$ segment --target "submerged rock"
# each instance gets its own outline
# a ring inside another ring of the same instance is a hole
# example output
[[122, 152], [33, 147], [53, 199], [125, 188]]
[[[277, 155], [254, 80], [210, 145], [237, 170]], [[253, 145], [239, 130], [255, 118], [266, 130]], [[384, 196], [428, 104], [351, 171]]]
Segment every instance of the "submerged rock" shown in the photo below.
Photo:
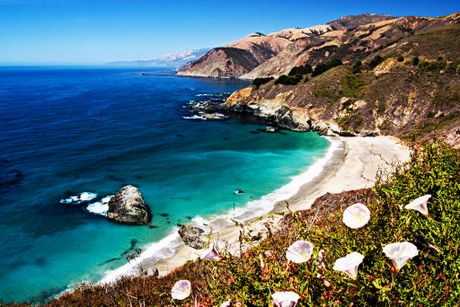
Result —
[[107, 214], [108, 219], [118, 223], [134, 225], [140, 225], [149, 224], [151, 217], [151, 213], [149, 207], [145, 203], [139, 189], [130, 185], [128, 185], [121, 188], [109, 202], [108, 206], [109, 206]]
[[195, 249], [202, 249], [206, 247], [206, 241], [204, 237], [205, 235], [205, 230], [194, 225], [184, 225], [182, 226], [181, 226], [178, 232], [180, 236], [186, 245]]

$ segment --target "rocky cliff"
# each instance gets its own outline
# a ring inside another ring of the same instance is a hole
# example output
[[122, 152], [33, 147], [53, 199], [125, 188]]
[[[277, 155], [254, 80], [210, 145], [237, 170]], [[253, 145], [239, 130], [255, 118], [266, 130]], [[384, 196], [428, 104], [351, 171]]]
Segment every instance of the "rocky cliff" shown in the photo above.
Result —
[[[286, 29], [265, 35], [257, 32], [227, 45], [227, 46], [213, 49], [199, 59], [184, 66], [179, 69], [178, 75], [185, 76], [224, 78], [235, 78], [252, 79], [258, 77], [270, 75], [280, 75], [296, 65], [302, 64], [317, 53], [315, 50], [324, 48], [324, 52], [341, 43], [340, 40], [346, 31], [361, 25], [395, 19], [389, 16], [366, 14], [354, 16], [344, 17], [324, 25], [319, 25], [306, 28], [296, 28]], [[314, 55], [307, 56], [310, 48]]]
[[[235, 92], [228, 99], [224, 107], [234, 112], [247, 112], [283, 127], [296, 130], [315, 130], [325, 134], [356, 135], [365, 135], [388, 134], [410, 139], [441, 137], [454, 146], [460, 146], [460, 13], [440, 18], [428, 18], [408, 17], [388, 20], [360, 26], [341, 34], [341, 40], [345, 40], [346, 44], [329, 51], [334, 58], [342, 60], [333, 68], [329, 68], [321, 62], [316, 62], [316, 68], [322, 65], [326, 68], [318, 72], [298, 74], [272, 80], [266, 79], [262, 83]], [[316, 61], [326, 61], [324, 46], [318, 50], [323, 50], [323, 57], [310, 58], [313, 65]]]

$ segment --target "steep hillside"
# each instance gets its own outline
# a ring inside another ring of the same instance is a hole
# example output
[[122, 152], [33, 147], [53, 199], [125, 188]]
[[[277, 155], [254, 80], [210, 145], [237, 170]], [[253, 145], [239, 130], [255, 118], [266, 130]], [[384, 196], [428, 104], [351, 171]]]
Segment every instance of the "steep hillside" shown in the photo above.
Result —
[[[391, 21], [380, 22], [378, 27], [374, 24], [357, 27], [354, 31], [347, 34], [347, 51], [350, 47], [354, 52], [344, 52], [334, 67], [329, 69], [330, 62], [319, 62], [312, 73], [299, 73], [273, 80], [263, 79], [254, 86], [240, 90], [231, 95], [227, 101], [226, 107], [237, 112], [245, 111], [274, 122], [280, 126], [298, 130], [318, 130], [325, 134], [364, 135], [389, 134], [409, 139], [429, 138], [441, 135], [448, 143], [460, 147], [460, 13], [438, 19], [429, 19], [412, 17], [399, 19], [395, 22]], [[337, 58], [342, 52], [338, 50], [334, 53]], [[360, 44], [350, 44], [355, 40], [360, 40]]]
[[[179, 69], [178, 75], [187, 76], [229, 78], [241, 78], [250, 79], [261, 76], [281, 74], [294, 65], [305, 62], [308, 58], [304, 53], [309, 49], [316, 50], [318, 46], [325, 47], [342, 44], [340, 40], [345, 31], [360, 25], [392, 19], [392, 17], [378, 15], [364, 14], [355, 16], [344, 17], [326, 24], [305, 28], [296, 28], [286, 29], [265, 35], [258, 32], [220, 48], [215, 48], [201, 58]], [[222, 49], [227, 50], [226, 48], [232, 48], [231, 52], [221, 53]], [[244, 60], [248, 58], [248, 52], [254, 59], [250, 61]]]

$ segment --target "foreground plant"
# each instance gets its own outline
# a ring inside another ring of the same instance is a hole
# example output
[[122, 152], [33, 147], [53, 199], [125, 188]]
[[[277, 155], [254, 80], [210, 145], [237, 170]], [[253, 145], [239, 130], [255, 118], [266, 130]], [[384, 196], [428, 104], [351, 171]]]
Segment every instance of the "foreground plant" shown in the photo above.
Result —
[[190, 296], [191, 292], [191, 284], [189, 280], [178, 280], [180, 281], [176, 282], [171, 290], [171, 298], [179, 300], [183, 300]]
[[418, 251], [417, 247], [413, 244], [409, 242], [400, 242], [396, 243], [392, 243], [387, 245], [382, 248], [386, 256], [391, 259], [397, 270], [399, 270], [406, 264], [408, 260], [418, 255]]
[[428, 208], [427, 204], [429, 199], [431, 198], [431, 195], [429, 194], [422, 196], [415, 199], [404, 207], [406, 209], [410, 209], [415, 210], [421, 213], [427, 217], [429, 217]]
[[358, 269], [359, 265], [363, 262], [364, 256], [358, 252], [353, 252], [348, 254], [344, 257], [337, 259], [334, 265], [333, 269], [339, 271], [343, 272], [353, 279], [357, 278]]
[[352, 229], [355, 229], [360, 228], [364, 226], [369, 222], [370, 216], [370, 211], [364, 204], [358, 203], [352, 205], [345, 209], [344, 213], [343, 214], [343, 223], [348, 227]]
[[203, 252], [200, 256], [201, 259], [206, 260], [220, 261], [222, 258], [222, 257], [217, 248], [217, 242], [214, 241], [208, 249]]
[[300, 263], [307, 262], [311, 257], [313, 253], [313, 249], [314, 247], [312, 243], [306, 241], [300, 240], [299, 240], [290, 245], [286, 252], [286, 258], [291, 261], [295, 263]]
[[300, 297], [297, 293], [290, 291], [286, 292], [276, 292], [272, 294], [272, 298], [275, 305], [275, 306], [280, 307], [292, 307], [296, 306], [298, 301]]

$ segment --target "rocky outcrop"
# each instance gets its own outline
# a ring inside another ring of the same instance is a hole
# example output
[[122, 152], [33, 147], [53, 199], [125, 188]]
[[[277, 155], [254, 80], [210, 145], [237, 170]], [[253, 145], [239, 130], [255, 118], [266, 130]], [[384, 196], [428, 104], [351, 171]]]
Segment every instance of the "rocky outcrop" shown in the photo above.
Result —
[[151, 220], [151, 213], [149, 207], [145, 203], [139, 189], [131, 185], [127, 185], [120, 189], [109, 202], [108, 206], [109, 206], [107, 214], [108, 219], [114, 222], [132, 225], [143, 225], [148, 224]]
[[179, 230], [178, 232], [180, 236], [186, 245], [195, 249], [202, 249], [206, 247], [207, 246], [206, 235], [206, 230], [197, 226], [192, 224], [187, 224], [189, 225], [182, 225]]

